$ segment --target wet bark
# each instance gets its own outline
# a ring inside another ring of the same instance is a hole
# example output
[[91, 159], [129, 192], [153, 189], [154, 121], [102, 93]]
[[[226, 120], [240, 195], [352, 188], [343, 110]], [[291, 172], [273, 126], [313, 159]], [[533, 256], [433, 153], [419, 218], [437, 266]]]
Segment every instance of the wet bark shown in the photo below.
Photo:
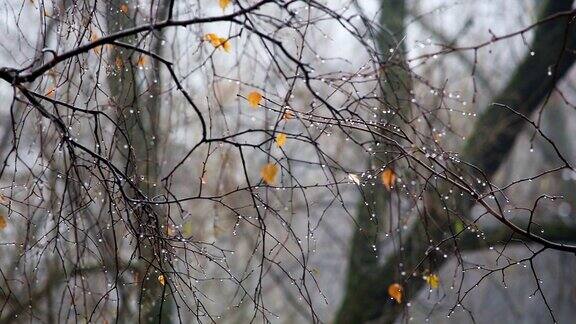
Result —
[[[350, 252], [345, 296], [335, 319], [335, 323], [392, 323], [406, 311], [405, 304], [398, 304], [389, 298], [387, 291], [389, 285], [398, 279], [398, 271], [406, 271], [408, 276], [421, 265], [422, 258], [428, 253], [426, 268], [432, 271], [439, 269], [447, 259], [428, 251], [432, 241], [439, 242], [454, 224], [442, 209], [438, 196], [428, 191], [425, 196], [423, 219], [402, 239], [403, 252], [397, 251], [381, 264], [376, 257], [373, 247], [378, 232], [377, 224], [371, 220], [372, 214], [366, 207], [363, 200], [358, 203], [357, 227], [352, 237]], [[510, 106], [527, 117], [537, 110], [556, 84], [573, 64], [575, 59], [576, 30], [568, 17], [551, 20], [537, 27], [531, 46], [536, 55], [527, 55], [515, 71], [508, 84], [493, 101]], [[488, 178], [492, 177], [506, 159], [516, 139], [527, 122], [507, 109], [491, 106], [486, 108], [475, 123], [473, 132], [464, 146], [462, 159], [480, 168]], [[382, 0], [381, 23], [398, 38], [404, 34], [403, 24], [406, 13], [404, 1]], [[408, 103], [409, 76], [406, 69], [397, 68], [391, 72], [395, 74], [394, 79], [403, 81], [391, 83], [405, 87], [388, 88], [383, 94], [386, 100], [394, 98], [396, 108]], [[510, 236], [511, 232], [503, 228], [487, 233], [487, 241], [465, 236], [451, 244], [458, 244], [458, 251], [476, 249], [491, 244], [497, 244]], [[571, 10], [573, 1], [547, 1], [542, 5], [541, 18], [547, 17], [555, 13]], [[575, 229], [553, 225], [546, 229], [549, 237], [560, 241], [573, 240]], [[403, 280], [406, 298], [414, 297], [426, 283], [421, 280]], [[375, 205], [381, 205], [391, 196], [380, 186], [368, 196], [367, 201], [381, 200]], [[382, 53], [386, 53], [394, 40], [388, 33], [382, 33], [379, 41]], [[467, 215], [473, 205], [473, 200], [463, 199], [459, 207], [461, 214]], [[549, 67], [554, 75], [547, 76]]]

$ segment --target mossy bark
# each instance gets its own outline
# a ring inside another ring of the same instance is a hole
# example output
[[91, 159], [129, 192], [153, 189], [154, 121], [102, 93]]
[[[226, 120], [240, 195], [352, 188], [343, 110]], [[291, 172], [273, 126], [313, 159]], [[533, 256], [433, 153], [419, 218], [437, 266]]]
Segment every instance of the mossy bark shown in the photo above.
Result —
[[[425, 201], [425, 216], [430, 222], [420, 221], [402, 242], [405, 253], [397, 252], [380, 264], [372, 247], [378, 234], [377, 226], [363, 200], [358, 203], [357, 227], [352, 237], [346, 288], [343, 301], [335, 319], [335, 323], [393, 323], [405, 310], [405, 305], [396, 303], [389, 298], [387, 290], [389, 285], [397, 280], [400, 262], [408, 276], [419, 264], [422, 257], [428, 252], [427, 270], [435, 271], [447, 260], [429, 251], [430, 241], [439, 241], [453, 224], [442, 209], [439, 198], [428, 191]], [[495, 102], [505, 104], [528, 116], [537, 109], [556, 84], [573, 64], [576, 57], [573, 46], [576, 42], [576, 31], [573, 26], [568, 26], [569, 18], [560, 18], [538, 26], [531, 47], [537, 55], [528, 55], [518, 67], [505, 89], [496, 97]], [[464, 147], [462, 159], [479, 167], [490, 178], [505, 160], [516, 138], [526, 123], [521, 118], [505, 108], [488, 107], [475, 124], [474, 131]], [[381, 23], [390, 33], [382, 32], [379, 41], [382, 53], [387, 53], [391, 45], [405, 33], [403, 25], [406, 14], [405, 1], [382, 0]], [[406, 69], [400, 64], [383, 76], [389, 80], [391, 74], [394, 82], [387, 81], [387, 87], [383, 93], [384, 99], [394, 107], [404, 107], [409, 100], [410, 77]], [[571, 10], [572, 1], [550, 1], [543, 3], [540, 17], [544, 18], [554, 13]], [[405, 296], [415, 296], [426, 283], [422, 280], [405, 280], [404, 284]], [[558, 235], [561, 240], [570, 239], [573, 232], [571, 228], [552, 226], [548, 232], [552, 236]], [[459, 250], [473, 249], [482, 246], [474, 237], [463, 237]], [[487, 238], [496, 244], [511, 234], [504, 230], [489, 234]], [[389, 200], [389, 195], [381, 188], [377, 188], [367, 200]], [[459, 207], [462, 214], [467, 214], [472, 205], [473, 201], [462, 201]], [[546, 76], [549, 66], [553, 72], [552, 76]]]
[[[523, 115], [528, 117], [539, 108], [543, 101], [572, 66], [576, 58], [576, 33], [575, 22], [569, 22], [575, 17], [562, 17], [543, 24], [536, 28], [534, 39], [530, 47], [535, 55], [527, 55], [517, 68], [507, 85], [492, 102], [506, 105]], [[495, 173], [512, 148], [517, 136], [526, 124], [522, 117], [501, 106], [490, 105], [480, 116], [475, 124], [474, 129], [464, 148], [463, 155], [466, 161], [472, 163], [480, 169], [489, 177]], [[544, 3], [540, 17], [544, 18], [559, 12], [572, 10], [573, 0], [557, 0]]]
[[[109, 74], [108, 83], [112, 101], [117, 113], [117, 122], [120, 128], [117, 134], [118, 151], [126, 163], [124, 167], [126, 173], [137, 186], [139, 193], [133, 190], [135, 197], [150, 199], [158, 195], [160, 166], [159, 161], [159, 150], [161, 118], [161, 103], [159, 99], [161, 80], [159, 63], [142, 53], [118, 46], [114, 46], [103, 52], [111, 63], [109, 67], [115, 70]], [[163, 244], [161, 237], [167, 234], [160, 229], [166, 224], [165, 210], [155, 206], [147, 205], [133, 210], [131, 217], [142, 237], [138, 242], [138, 254], [139, 260], [137, 268], [138, 292], [136, 297], [138, 302], [138, 313], [129, 316], [138, 317], [138, 322], [151, 323], [170, 323], [173, 310], [173, 303], [167, 285], [160, 284], [157, 278], [167, 266], [162, 254]], [[129, 6], [127, 13], [110, 9], [107, 19], [108, 31], [112, 32], [133, 27], [136, 23], [134, 8]], [[150, 44], [149, 51], [161, 55], [161, 43], [162, 31], [157, 31], [151, 41], [144, 44]], [[163, 19], [167, 16], [168, 0], [159, 1], [156, 13], [158, 19]], [[109, 4], [114, 8], [119, 8], [126, 2], [119, 0], [114, 0]], [[136, 36], [122, 38], [122, 42], [135, 45]], [[141, 192], [146, 197], [138, 197]], [[123, 320], [136, 320], [135, 317]]]

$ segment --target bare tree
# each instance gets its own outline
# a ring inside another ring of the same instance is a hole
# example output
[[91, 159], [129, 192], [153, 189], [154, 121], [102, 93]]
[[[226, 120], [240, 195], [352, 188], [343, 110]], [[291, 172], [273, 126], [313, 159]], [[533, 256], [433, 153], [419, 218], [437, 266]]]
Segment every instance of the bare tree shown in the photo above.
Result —
[[[539, 122], [534, 122], [528, 117], [544, 109], [554, 88], [573, 64], [576, 57], [569, 49], [574, 48], [576, 41], [573, 24], [572, 1], [548, 1], [542, 8], [539, 22], [512, 35], [494, 36], [488, 42], [468, 47], [447, 46], [435, 53], [416, 58], [425, 60], [440, 54], [473, 50], [476, 63], [477, 52], [489, 44], [514, 36], [522, 35], [532, 28], [537, 28], [529, 52], [519, 65], [508, 84], [479, 117], [472, 133], [464, 144], [462, 154], [457, 157], [458, 172], [447, 168], [445, 163], [434, 161], [431, 166], [440, 168], [437, 172], [461, 179], [464, 173], [477, 178], [479, 186], [473, 182], [465, 185], [471, 190], [468, 196], [459, 199], [457, 203], [451, 206], [443, 202], [445, 194], [461, 186], [454, 183], [430, 185], [423, 195], [424, 201], [418, 223], [397, 240], [394, 254], [381, 265], [373, 249], [380, 224], [372, 216], [375, 210], [383, 217], [393, 212], [383, 203], [374, 209], [366, 208], [364, 201], [360, 201], [358, 214], [360, 226], [354, 235], [351, 251], [347, 292], [338, 316], [338, 322], [343, 323], [374, 321], [391, 324], [405, 309], [405, 305], [391, 300], [388, 294], [388, 286], [395, 280], [400, 280], [407, 296], [415, 295], [427, 283], [420, 278], [427, 273], [435, 273], [446, 260], [446, 253], [458, 257], [463, 251], [501, 244], [507, 245], [517, 241], [523, 244], [534, 242], [540, 245], [528, 262], [547, 249], [572, 250], [561, 242], [573, 241], [573, 229], [561, 228], [546, 231], [548, 237], [534, 236], [533, 216], [540, 200], [555, 198], [544, 195], [538, 197], [524, 224], [518, 225], [507, 219], [501, 202], [485, 205], [485, 214], [491, 214], [505, 224], [508, 230], [499, 228], [482, 231], [483, 240], [477, 240], [474, 233], [466, 232], [461, 226], [473, 226], [479, 220], [470, 215], [470, 209], [484, 197], [491, 197], [502, 194], [501, 200], [507, 201], [504, 189], [490, 183], [500, 165], [507, 158], [517, 136], [526, 125], [531, 126], [531, 131], [544, 137], [553, 148], [555, 144], [540, 130]], [[406, 61], [402, 51], [403, 44], [398, 41], [404, 34], [404, 23], [407, 9], [402, 1], [382, 1], [381, 25], [387, 28], [380, 34], [380, 47], [383, 54], [394, 48], [401, 48], [396, 57], [401, 63]], [[393, 74], [396, 80], [385, 79], [384, 97], [395, 101], [392, 105], [408, 115], [411, 103], [411, 71], [407, 69], [396, 69]], [[554, 158], [557, 166], [537, 176], [573, 168], [560, 151], [556, 150]], [[391, 199], [384, 188], [374, 188], [372, 194], [385, 201]], [[435, 147], [432, 155], [441, 157], [447, 152], [440, 147]], [[554, 77], [543, 80], [541, 72], [552, 69]], [[508, 265], [500, 269], [489, 270], [488, 274], [505, 270]], [[381, 155], [380, 161], [391, 160]], [[463, 291], [459, 298], [463, 299], [467, 293]], [[531, 53], [546, 53], [537, 56]], [[506, 187], [516, 186], [514, 182]], [[532, 179], [523, 179], [519, 183]]]
[[[533, 189], [538, 182], [576, 172], [569, 154], [571, 139], [558, 143], [541, 124], [551, 101], [575, 107], [558, 86], [576, 60], [575, 12], [572, 1], [545, 1], [535, 22], [505, 35], [490, 31], [490, 39], [464, 44], [446, 37], [414, 56], [408, 47], [406, 25], [411, 19], [432, 30], [404, 1], [378, 0], [376, 15], [366, 13], [364, 2], [279, 0], [149, 1], [22, 2], [9, 0], [3, 10], [15, 18], [5, 21], [1, 55], [8, 61], [0, 69], [3, 125], [0, 203], [4, 206], [0, 220], [0, 275], [0, 322], [275, 322], [288, 304], [300, 318], [316, 323], [331, 320], [319, 311], [319, 304], [334, 303], [318, 279], [321, 274], [313, 260], [323, 232], [344, 243], [332, 227], [342, 214], [352, 227], [344, 298], [334, 321], [344, 323], [409, 321], [411, 304], [426, 285], [432, 291], [448, 281], [457, 290], [458, 302], [448, 313], [460, 306], [471, 290], [464, 285], [465, 272], [473, 268], [483, 274], [479, 283], [521, 263], [532, 268], [534, 288], [553, 321], [557, 321], [532, 262], [546, 251], [576, 252], [574, 224], [553, 216], [541, 205], [560, 202], [569, 194], [569, 186], [514, 199], [510, 192]], [[491, 86], [490, 79], [477, 70], [484, 50], [520, 38], [528, 51], [505, 86], [477, 116], [467, 110]], [[503, 181], [496, 176], [523, 131], [543, 153], [547, 162], [531, 176]], [[455, 93], [424, 70], [454, 54], [463, 62], [473, 86], [469, 94]], [[469, 264], [461, 257], [465, 252], [495, 246], [504, 262], [496, 267]], [[452, 119], [456, 113], [476, 118], [464, 141]], [[450, 279], [439, 277], [441, 266], [455, 258], [462, 272]], [[513, 245], [525, 246], [530, 256], [519, 260], [507, 257], [504, 250]], [[328, 40], [338, 45], [325, 48]]]

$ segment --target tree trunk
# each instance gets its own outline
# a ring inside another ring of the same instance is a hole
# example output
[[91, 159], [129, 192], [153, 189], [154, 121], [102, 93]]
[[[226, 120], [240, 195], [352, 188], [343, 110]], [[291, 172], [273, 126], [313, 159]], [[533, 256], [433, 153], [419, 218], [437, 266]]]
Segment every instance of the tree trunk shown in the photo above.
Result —
[[[336, 318], [335, 323], [393, 323], [405, 310], [405, 304], [398, 304], [388, 296], [387, 288], [398, 276], [399, 269], [407, 272], [403, 284], [406, 298], [414, 297], [425, 284], [420, 278], [409, 279], [411, 272], [419, 266], [430, 246], [442, 239], [453, 225], [443, 212], [438, 198], [429, 191], [425, 196], [425, 216], [430, 222], [419, 221], [415, 228], [402, 239], [403, 253], [397, 251], [381, 265], [378, 261], [373, 246], [378, 234], [377, 226], [363, 200], [358, 203], [358, 226], [352, 238], [345, 296]], [[568, 26], [569, 18], [559, 18], [538, 26], [531, 47], [535, 52], [534, 56], [527, 55], [516, 70], [507, 87], [496, 97], [495, 102], [505, 104], [528, 116], [537, 109], [556, 84], [574, 63], [576, 54], [565, 49], [573, 49], [576, 42], [576, 31], [573, 26]], [[462, 160], [478, 166], [488, 177], [492, 177], [506, 158], [516, 138], [524, 126], [523, 119], [505, 108], [488, 107], [476, 122], [473, 133], [465, 145]], [[381, 23], [396, 36], [401, 36], [405, 33], [403, 25], [406, 11], [404, 1], [382, 0]], [[393, 106], [402, 109], [411, 100], [408, 94], [409, 76], [407, 70], [398, 67], [388, 73], [395, 73], [396, 84], [401, 86], [394, 89], [383, 92], [386, 102], [394, 98]], [[554, 1], [550, 0], [544, 4], [540, 17], [544, 18], [558, 12], [571, 10], [572, 0]], [[434, 272], [447, 260], [441, 256], [435, 256], [433, 250], [428, 256], [427, 268]], [[376, 200], [390, 200], [390, 195], [380, 186], [365, 200], [371, 204]], [[388, 53], [388, 49], [393, 41], [388, 34], [382, 33], [379, 40], [382, 53]], [[474, 202], [464, 198], [459, 207], [462, 215], [468, 214]], [[466, 248], [478, 246], [478, 241], [465, 236], [461, 239]], [[498, 244], [504, 235], [488, 235], [488, 239], [495, 241], [482, 244]], [[559, 239], [565, 238], [565, 230], [559, 229]], [[553, 72], [552, 76], [545, 76], [550, 66]], [[505, 228], [501, 233], [510, 234]]]
[[[109, 60], [114, 63], [115, 72], [109, 75], [108, 80], [112, 101], [117, 110], [117, 122], [127, 139], [117, 131], [118, 150], [126, 163], [126, 174], [130, 175], [140, 190], [149, 200], [158, 195], [159, 167], [160, 118], [161, 104], [159, 97], [161, 86], [160, 63], [141, 53], [115, 45], [110, 52]], [[171, 297], [168, 296], [168, 277], [164, 272], [168, 267], [161, 250], [164, 249], [162, 237], [167, 235], [161, 228], [167, 225], [167, 218], [163, 209], [156, 206], [146, 205], [133, 210], [132, 217], [140, 232], [135, 234], [143, 236], [138, 241], [138, 255], [140, 260], [137, 273], [138, 289], [138, 321], [148, 323], [169, 323], [173, 309]], [[108, 31], [113, 32], [135, 26], [136, 20], [133, 7], [129, 7], [127, 13], [109, 10], [108, 23]], [[153, 39], [149, 51], [161, 55], [161, 39], [164, 31], [160, 30], [153, 34], [159, 37]], [[156, 13], [157, 19], [165, 19], [168, 8], [168, 0], [161, 0]], [[126, 2], [119, 0], [112, 0], [111, 7], [119, 8]], [[122, 39], [122, 42], [135, 45], [135, 37]], [[158, 279], [160, 275], [164, 275], [166, 284], [161, 284]]]

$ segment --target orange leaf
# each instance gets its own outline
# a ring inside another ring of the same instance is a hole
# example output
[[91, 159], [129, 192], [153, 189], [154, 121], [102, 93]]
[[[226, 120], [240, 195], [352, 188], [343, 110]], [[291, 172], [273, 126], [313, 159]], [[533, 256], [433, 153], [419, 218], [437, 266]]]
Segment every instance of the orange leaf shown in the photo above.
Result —
[[[89, 39], [90, 42], [94, 42], [98, 40], [100, 38], [93, 32], [91, 32], [91, 35]], [[101, 46], [96, 46], [98, 47], [93, 48], [93, 51], [98, 55], [100, 54], [101, 50]]]
[[165, 284], [165, 278], [162, 274], [158, 276], [158, 280], [161, 285], [164, 286]]
[[209, 33], [204, 36], [205, 40], [210, 42], [215, 48], [220, 48], [227, 52], [230, 52], [231, 48], [231, 44], [230, 43], [226, 38], [222, 38], [217, 35], [217, 34], [213, 33]]
[[403, 289], [401, 285], [397, 283], [392, 283], [388, 288], [388, 293], [397, 303], [401, 303], [402, 301], [403, 293]]
[[253, 91], [248, 94], [247, 98], [249, 105], [253, 108], [258, 108], [263, 96], [258, 92], [257, 91]]
[[51, 86], [48, 90], [45, 95], [48, 97], [53, 98], [54, 98], [55, 92], [55, 87], [53, 86]]
[[279, 133], [276, 137], [276, 139], [275, 140], [278, 147], [281, 148], [286, 142], [287, 137], [286, 134], [282, 133]]
[[121, 57], [122, 56], [117, 56], [115, 60], [115, 63], [116, 67], [118, 70], [122, 69], [123, 65], [123, 61]]
[[217, 35], [213, 33], [209, 33], [204, 36], [204, 38], [207, 42], [208, 41], [215, 47], [219, 46], [220, 44], [218, 35]]
[[9, 202], [4, 195], [0, 194], [0, 204], [7, 205], [9, 204]]
[[140, 56], [137, 62], [137, 66], [140, 67], [144, 67], [144, 64], [145, 66], [147, 60], [146, 57], [147, 56], [141, 55]]
[[223, 11], [224, 10], [225, 10], [227, 6], [231, 3], [231, 0], [219, 0], [219, 5]]
[[289, 109], [286, 109], [283, 114], [282, 118], [283, 120], [287, 120], [294, 119], [295, 116], [293, 111]]
[[5, 229], [7, 227], [7, 223], [6, 218], [2, 215], [0, 215], [0, 230]]
[[382, 172], [381, 177], [382, 182], [386, 188], [390, 191], [393, 187], [394, 184], [396, 180], [396, 176], [393, 170], [389, 168], [387, 168]]
[[228, 40], [224, 38], [220, 38], [219, 40], [222, 47], [222, 49], [228, 53], [231, 51], [231, 44]]
[[122, 4], [120, 7], [120, 12], [125, 13], [123, 14], [127, 14], [129, 9], [127, 5], [126, 4]]
[[278, 172], [278, 165], [271, 163], [269, 163], [263, 166], [260, 173], [263, 180], [266, 184], [271, 185], [275, 183], [277, 174]]

